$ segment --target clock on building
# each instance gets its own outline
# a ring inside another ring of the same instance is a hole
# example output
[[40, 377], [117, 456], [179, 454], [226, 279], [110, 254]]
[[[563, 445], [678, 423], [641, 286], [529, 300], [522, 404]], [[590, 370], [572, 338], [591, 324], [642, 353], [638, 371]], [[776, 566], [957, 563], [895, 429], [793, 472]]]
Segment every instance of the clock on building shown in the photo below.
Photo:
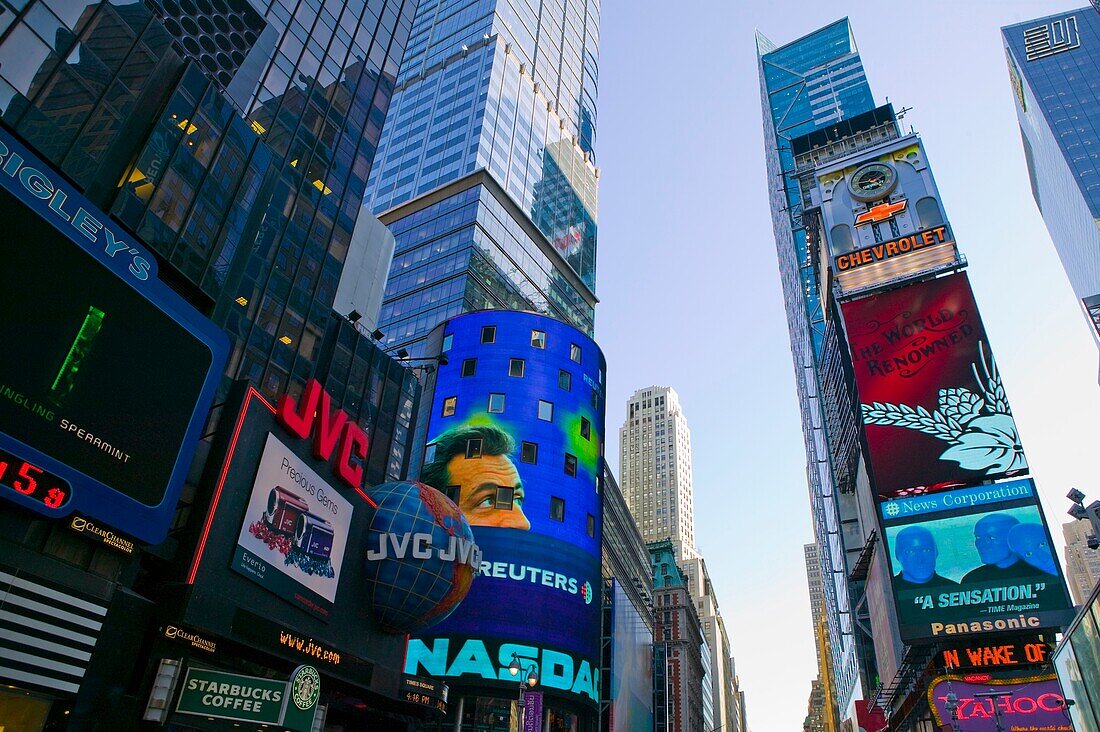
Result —
[[856, 170], [848, 179], [848, 187], [852, 197], [859, 201], [864, 202], [879, 200], [885, 198], [893, 191], [897, 184], [898, 178], [896, 170], [888, 164], [875, 162], [863, 166]]

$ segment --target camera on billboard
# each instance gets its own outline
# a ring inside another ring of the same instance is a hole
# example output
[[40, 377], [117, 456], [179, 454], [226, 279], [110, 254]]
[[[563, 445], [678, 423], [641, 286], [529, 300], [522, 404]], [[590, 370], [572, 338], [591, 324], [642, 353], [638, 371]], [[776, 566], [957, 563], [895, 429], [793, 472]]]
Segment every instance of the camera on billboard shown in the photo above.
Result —
[[296, 547], [304, 553], [317, 558], [327, 559], [331, 556], [334, 532], [332, 525], [323, 518], [311, 513], [304, 513], [298, 516], [294, 534], [294, 542]]
[[298, 520], [302, 515], [308, 512], [308, 504], [296, 494], [279, 486], [270, 491], [264, 520], [271, 529], [277, 532], [289, 535], [294, 533]]

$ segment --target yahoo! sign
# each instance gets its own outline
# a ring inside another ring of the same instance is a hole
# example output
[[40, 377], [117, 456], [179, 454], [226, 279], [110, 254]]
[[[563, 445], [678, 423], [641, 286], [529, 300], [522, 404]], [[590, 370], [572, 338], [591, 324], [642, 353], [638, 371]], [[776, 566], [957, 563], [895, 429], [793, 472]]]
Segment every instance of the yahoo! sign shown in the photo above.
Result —
[[282, 395], [277, 405], [276, 418], [287, 431], [299, 438], [313, 437], [312, 453], [316, 458], [327, 461], [331, 460], [334, 450], [337, 454], [333, 467], [335, 474], [350, 487], [360, 491], [362, 484], [369, 440], [362, 428], [341, 409], [333, 410], [331, 398], [318, 381], [312, 379], [307, 382], [300, 398], [297, 402], [287, 394]]
[[[983, 683], [971, 683], [956, 675], [938, 677], [928, 688], [928, 700], [939, 726], [951, 725], [953, 717], [947, 706], [948, 693], [952, 692], [958, 697], [957, 720], [965, 723], [965, 729], [974, 732], [993, 732], [999, 728], [1012, 729], [1039, 729], [1051, 732], [1072, 732], [1073, 728], [1064, 712], [1065, 702], [1055, 675], [1048, 675], [1011, 679], [993, 679]], [[983, 696], [991, 692], [1005, 694], [997, 697]]]

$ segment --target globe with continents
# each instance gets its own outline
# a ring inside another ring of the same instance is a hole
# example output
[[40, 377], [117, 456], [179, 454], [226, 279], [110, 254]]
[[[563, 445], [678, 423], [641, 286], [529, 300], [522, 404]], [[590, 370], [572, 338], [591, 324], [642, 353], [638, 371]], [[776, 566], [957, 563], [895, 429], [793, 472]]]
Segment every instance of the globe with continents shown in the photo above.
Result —
[[423, 483], [406, 481], [386, 483], [369, 490], [378, 507], [368, 529], [367, 578], [371, 581], [374, 614], [382, 630], [393, 633], [415, 633], [444, 619], [457, 607], [469, 590], [480, 558], [470, 526], [459, 508], [439, 491]]

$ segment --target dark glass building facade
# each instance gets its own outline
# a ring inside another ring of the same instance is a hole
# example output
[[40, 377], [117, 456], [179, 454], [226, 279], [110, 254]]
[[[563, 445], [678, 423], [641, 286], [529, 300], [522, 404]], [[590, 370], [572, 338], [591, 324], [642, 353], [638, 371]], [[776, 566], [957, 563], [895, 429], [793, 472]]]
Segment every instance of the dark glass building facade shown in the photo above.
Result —
[[594, 322], [597, 188], [594, 152], [599, 9], [598, 0], [562, 0], [542, 5], [524, 0], [506, 0], [478, 5], [461, 0], [429, 0], [420, 4], [393, 102], [393, 123], [384, 133], [368, 188], [368, 203], [398, 238], [380, 322], [387, 344], [414, 346], [438, 323], [455, 314], [487, 307], [528, 309], [554, 316], [591, 333]]
[[1100, 14], [1087, 7], [1001, 28], [1032, 192], [1095, 341], [1100, 347], [1100, 149]]
[[[356, 326], [333, 313], [332, 306], [413, 20], [415, 0], [288, 1], [200, 0], [121, 1], [21, 0], [0, 7], [0, 125], [72, 184], [155, 258], [157, 276], [229, 335], [231, 350], [215, 400], [166, 542], [125, 553], [75, 534], [64, 521], [40, 519], [5, 502], [0, 509], [0, 594], [17, 593], [25, 610], [46, 599], [61, 622], [48, 629], [24, 612], [4, 616], [0, 647], [0, 719], [20, 719], [30, 729], [137, 729], [148, 698], [155, 668], [133, 659], [150, 659], [150, 637], [171, 610], [168, 596], [194, 549], [199, 511], [210, 503], [210, 483], [202, 479], [214, 436], [224, 434], [225, 402], [247, 381], [272, 403], [283, 393], [297, 398], [308, 378], [316, 378], [369, 437], [363, 478], [369, 485], [405, 477], [420, 386], [413, 371], [390, 357]], [[230, 642], [238, 668], [254, 674], [287, 663]], [[28, 216], [5, 200], [4, 216]], [[135, 347], [157, 348], [135, 335]]]

